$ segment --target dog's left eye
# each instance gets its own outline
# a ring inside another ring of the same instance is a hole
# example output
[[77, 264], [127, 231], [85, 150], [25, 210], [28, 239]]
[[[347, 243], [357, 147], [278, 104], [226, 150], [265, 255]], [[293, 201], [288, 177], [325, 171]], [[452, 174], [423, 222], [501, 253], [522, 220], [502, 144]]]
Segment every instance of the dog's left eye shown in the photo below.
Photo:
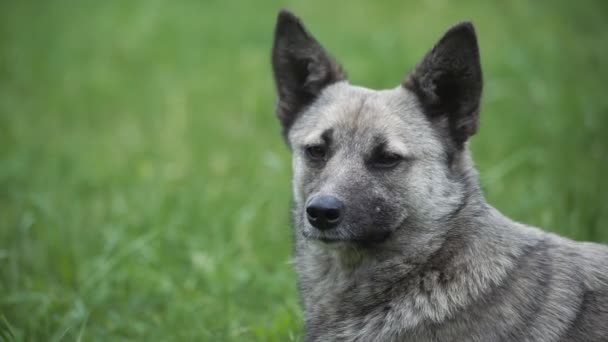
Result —
[[397, 166], [404, 158], [398, 154], [387, 152], [382, 152], [373, 156], [370, 161], [370, 166], [377, 168], [391, 168]]
[[323, 145], [310, 145], [312, 146], [307, 146], [305, 150], [306, 151], [306, 155], [312, 160], [317, 161], [321, 161], [325, 159], [327, 154], [327, 148]]

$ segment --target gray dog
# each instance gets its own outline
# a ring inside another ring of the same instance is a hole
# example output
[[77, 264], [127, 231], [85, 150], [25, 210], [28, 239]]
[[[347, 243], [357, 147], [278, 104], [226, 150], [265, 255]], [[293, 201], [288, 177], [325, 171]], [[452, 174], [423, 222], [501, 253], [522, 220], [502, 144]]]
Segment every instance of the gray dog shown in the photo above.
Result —
[[293, 154], [293, 218], [295, 230], [295, 263], [299, 278], [299, 288], [304, 309], [306, 341], [608, 341], [608, 248], [599, 244], [575, 242], [508, 219], [487, 203], [483, 196], [466, 142], [477, 130], [482, 79], [476, 34], [471, 23], [460, 23], [448, 30], [411, 73], [394, 89], [377, 91], [349, 84], [342, 69], [305, 28], [299, 19], [285, 10], [278, 14], [272, 57], [273, 70], [278, 94], [277, 114], [286, 140]]

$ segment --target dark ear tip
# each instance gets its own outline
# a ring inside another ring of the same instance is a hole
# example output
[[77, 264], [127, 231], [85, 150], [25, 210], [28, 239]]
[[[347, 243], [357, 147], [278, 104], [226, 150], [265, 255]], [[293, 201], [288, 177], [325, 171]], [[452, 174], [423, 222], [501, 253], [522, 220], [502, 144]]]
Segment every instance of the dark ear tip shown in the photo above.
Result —
[[463, 21], [458, 23], [453, 26], [446, 32], [445, 36], [458, 35], [472, 37], [470, 38], [476, 39], [476, 33], [475, 28], [472, 22], [470, 21]]
[[275, 28], [275, 38], [283, 37], [291, 34], [295, 34], [297, 35], [302, 33], [306, 34], [306, 31], [300, 19], [294, 14], [290, 11], [286, 9], [281, 9], [277, 16], [277, 20]]
[[458, 27], [460, 28], [469, 30], [474, 32], [475, 30], [473, 22], [469, 20], [465, 20], [465, 21], [458, 22], [458, 23], [454, 25], [454, 27]]
[[280, 26], [285, 24], [294, 23], [299, 23], [300, 21], [298, 17], [292, 12], [286, 9], [281, 9], [278, 14], [277, 19], [277, 26]]

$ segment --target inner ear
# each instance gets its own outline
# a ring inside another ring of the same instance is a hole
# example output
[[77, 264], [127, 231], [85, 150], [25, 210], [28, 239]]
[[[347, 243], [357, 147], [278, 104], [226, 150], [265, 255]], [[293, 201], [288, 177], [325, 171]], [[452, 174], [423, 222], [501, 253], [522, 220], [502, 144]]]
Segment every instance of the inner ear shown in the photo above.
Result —
[[404, 82], [403, 86], [415, 93], [419, 99], [427, 116], [434, 122], [448, 122], [447, 132], [457, 148], [461, 148], [466, 140], [476, 132], [478, 124], [479, 107], [482, 89], [482, 76], [477, 39], [473, 25], [468, 21], [457, 25], [448, 30], [435, 46], [431, 49]]

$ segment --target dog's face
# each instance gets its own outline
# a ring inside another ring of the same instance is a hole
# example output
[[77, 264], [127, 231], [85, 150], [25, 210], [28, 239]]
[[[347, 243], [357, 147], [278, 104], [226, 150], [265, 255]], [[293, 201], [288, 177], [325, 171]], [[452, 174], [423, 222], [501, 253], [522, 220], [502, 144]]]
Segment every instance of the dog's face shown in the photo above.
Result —
[[363, 245], [378, 244], [397, 234], [412, 234], [413, 226], [438, 226], [425, 224], [439, 222], [457, 211], [465, 196], [457, 165], [467, 139], [475, 132], [481, 91], [481, 74], [476, 38], [471, 24], [460, 24], [450, 29], [403, 83], [394, 89], [378, 91], [350, 85], [341, 68], [290, 12], [279, 13], [273, 51], [273, 68], [279, 97], [277, 113], [283, 127], [284, 134], [293, 154], [294, 219], [300, 234], [309, 239], [317, 240], [330, 245], [335, 242]]

